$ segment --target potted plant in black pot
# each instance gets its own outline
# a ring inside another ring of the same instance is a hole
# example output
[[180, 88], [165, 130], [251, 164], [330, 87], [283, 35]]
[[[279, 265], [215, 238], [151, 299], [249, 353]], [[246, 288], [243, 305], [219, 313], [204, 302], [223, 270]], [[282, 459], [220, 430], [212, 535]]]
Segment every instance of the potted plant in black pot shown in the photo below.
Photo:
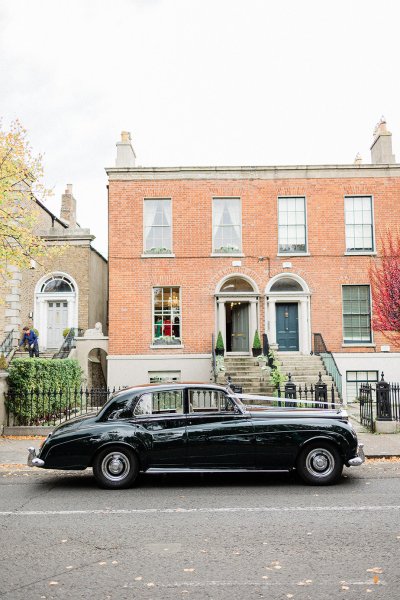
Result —
[[259, 335], [258, 330], [256, 330], [254, 336], [252, 350], [253, 357], [257, 357], [262, 354], [262, 350], [261, 341]]
[[223, 356], [224, 354], [224, 344], [221, 331], [219, 331], [218, 333], [215, 349], [216, 356], [217, 355]]

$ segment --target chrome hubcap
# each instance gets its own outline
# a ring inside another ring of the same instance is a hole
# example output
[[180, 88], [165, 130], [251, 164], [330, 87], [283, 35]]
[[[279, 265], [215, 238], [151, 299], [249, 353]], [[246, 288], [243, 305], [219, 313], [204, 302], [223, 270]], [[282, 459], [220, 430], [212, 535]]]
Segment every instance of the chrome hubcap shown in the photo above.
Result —
[[332, 454], [329, 450], [322, 448], [318, 448], [312, 450], [307, 456], [306, 463], [306, 467], [309, 473], [317, 477], [326, 477], [331, 474], [334, 469], [335, 464], [335, 460]]
[[103, 460], [101, 465], [101, 469], [104, 476], [108, 479], [112, 481], [119, 481], [125, 478], [129, 474], [130, 470], [130, 463], [127, 457], [123, 453], [117, 452], [113, 452], [106, 455]]

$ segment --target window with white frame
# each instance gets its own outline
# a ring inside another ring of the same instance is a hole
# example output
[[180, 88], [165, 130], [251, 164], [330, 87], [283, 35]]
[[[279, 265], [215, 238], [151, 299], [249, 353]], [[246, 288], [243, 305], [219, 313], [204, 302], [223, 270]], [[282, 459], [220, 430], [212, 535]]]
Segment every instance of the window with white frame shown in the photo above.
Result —
[[307, 248], [306, 241], [306, 222], [305, 197], [278, 197], [278, 234], [279, 240], [278, 245], [279, 249], [279, 253], [301, 253], [306, 252]]
[[153, 344], [158, 345], [181, 345], [181, 336], [180, 287], [155, 287], [153, 290]]
[[378, 371], [346, 371], [346, 392], [347, 402], [357, 400], [359, 397], [359, 392], [361, 384], [372, 384], [378, 382]]
[[236, 253], [241, 252], [241, 231], [242, 227], [241, 214], [241, 202], [240, 198], [213, 198], [213, 253]]
[[344, 343], [356, 343], [371, 342], [371, 316], [370, 293], [370, 285], [344, 285], [342, 289], [343, 291], [343, 335]]
[[170, 254], [172, 251], [172, 212], [171, 199], [144, 199], [144, 251], [148, 254]]
[[351, 252], [364, 252], [373, 251], [374, 247], [372, 208], [372, 196], [355, 196], [353, 197], [345, 197], [345, 216], [346, 238], [346, 251]]
[[148, 371], [149, 379], [149, 383], [152, 384], [168, 383], [181, 382], [181, 371]]

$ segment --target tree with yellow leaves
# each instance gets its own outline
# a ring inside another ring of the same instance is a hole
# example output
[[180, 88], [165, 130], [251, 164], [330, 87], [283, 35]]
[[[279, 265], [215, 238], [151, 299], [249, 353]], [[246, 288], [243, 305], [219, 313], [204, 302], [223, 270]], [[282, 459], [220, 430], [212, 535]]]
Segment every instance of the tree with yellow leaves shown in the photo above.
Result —
[[42, 184], [43, 171], [41, 155], [34, 156], [30, 145], [27, 139], [27, 133], [18, 120], [11, 123], [9, 130], [4, 130], [0, 121], [0, 284], [9, 278], [10, 266], [22, 270], [28, 268], [33, 260], [40, 262], [42, 257], [49, 252], [45, 242], [40, 236], [35, 233], [39, 220], [39, 211], [36, 199], [44, 200], [49, 193]]

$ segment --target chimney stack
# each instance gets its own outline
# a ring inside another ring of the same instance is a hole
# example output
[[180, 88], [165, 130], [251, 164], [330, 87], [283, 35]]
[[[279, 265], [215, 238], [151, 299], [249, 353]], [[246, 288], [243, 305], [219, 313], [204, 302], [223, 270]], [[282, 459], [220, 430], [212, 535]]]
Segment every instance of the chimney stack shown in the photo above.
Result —
[[130, 132], [124, 131], [121, 134], [121, 141], [116, 143], [117, 149], [117, 156], [115, 166], [123, 168], [135, 167], [135, 162], [136, 156], [131, 143], [131, 137]]
[[76, 201], [73, 196], [72, 189], [72, 184], [67, 184], [65, 192], [62, 195], [61, 207], [60, 216], [61, 220], [67, 223], [70, 228], [74, 228], [77, 226], [76, 219]]
[[392, 134], [387, 129], [385, 117], [381, 117], [380, 121], [376, 126], [374, 132], [374, 139], [371, 148], [371, 160], [372, 164], [395, 164], [395, 157], [392, 152]]

